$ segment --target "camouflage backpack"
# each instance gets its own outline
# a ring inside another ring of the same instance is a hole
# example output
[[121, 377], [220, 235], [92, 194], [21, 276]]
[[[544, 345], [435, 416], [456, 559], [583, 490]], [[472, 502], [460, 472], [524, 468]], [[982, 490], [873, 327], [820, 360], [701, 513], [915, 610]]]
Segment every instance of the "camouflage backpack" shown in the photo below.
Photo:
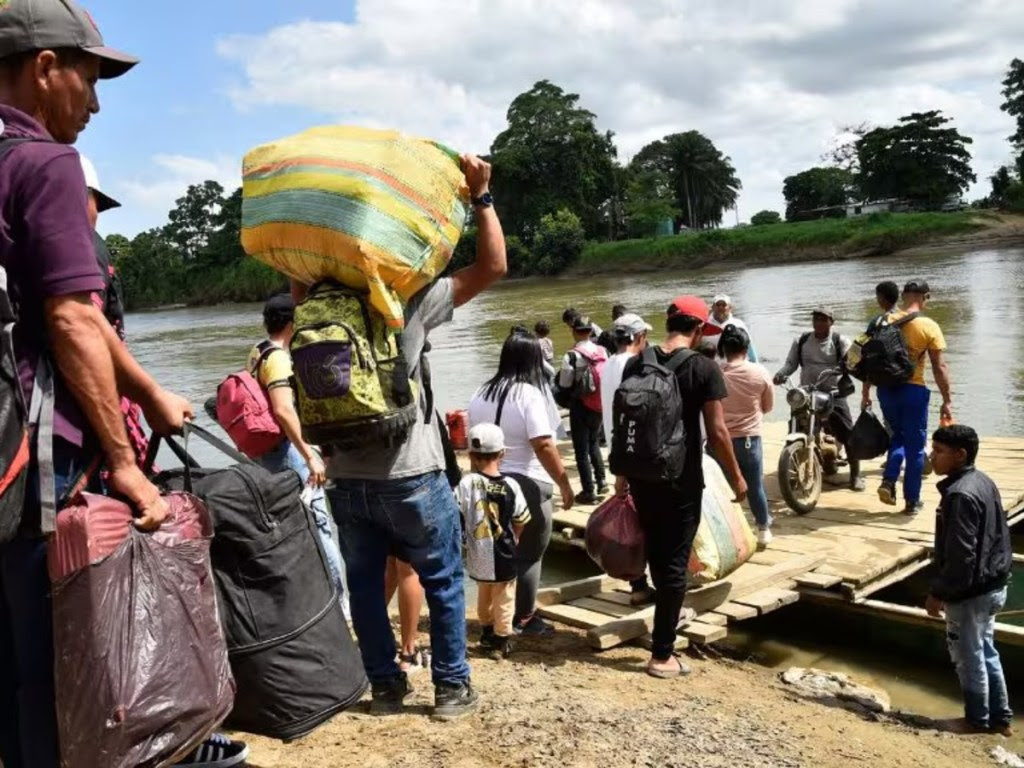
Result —
[[290, 346], [293, 363], [298, 414], [305, 439], [312, 444], [346, 450], [372, 443], [398, 444], [404, 441], [419, 415], [417, 388], [402, 352], [401, 337], [370, 304], [368, 295], [333, 282], [322, 282], [313, 287], [305, 300], [296, 306], [294, 321], [294, 333]]

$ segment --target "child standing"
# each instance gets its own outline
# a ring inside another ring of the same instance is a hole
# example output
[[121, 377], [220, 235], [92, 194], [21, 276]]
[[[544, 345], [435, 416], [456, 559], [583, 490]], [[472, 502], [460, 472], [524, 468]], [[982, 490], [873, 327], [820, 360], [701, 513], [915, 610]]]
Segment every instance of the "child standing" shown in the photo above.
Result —
[[482, 627], [480, 646], [483, 650], [500, 652], [506, 658], [510, 653], [516, 590], [516, 548], [521, 532], [530, 519], [530, 512], [519, 485], [513, 479], [502, 476], [500, 466], [505, 449], [503, 431], [496, 424], [485, 423], [474, 426], [469, 433], [469, 453], [472, 471], [463, 478], [455, 493], [462, 514], [467, 557], [467, 571], [478, 585], [478, 617]]
[[553, 342], [550, 336], [550, 325], [545, 321], [540, 321], [535, 324], [534, 331], [540, 345], [545, 362], [549, 364], [553, 364], [554, 358], [554, 351]]

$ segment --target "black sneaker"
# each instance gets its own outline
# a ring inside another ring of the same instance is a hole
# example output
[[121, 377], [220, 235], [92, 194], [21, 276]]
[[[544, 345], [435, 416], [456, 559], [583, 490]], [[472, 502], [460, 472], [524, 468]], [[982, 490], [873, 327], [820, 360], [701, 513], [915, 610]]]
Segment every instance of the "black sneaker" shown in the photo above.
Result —
[[593, 492], [581, 492], [576, 494], [575, 499], [575, 504], [586, 505], [595, 505], [599, 500]]
[[244, 762], [249, 755], [249, 748], [244, 742], [232, 741], [222, 734], [214, 734], [183, 760], [174, 765], [179, 766], [187, 766], [191, 768], [230, 768]]
[[479, 642], [479, 647], [483, 650], [487, 651], [494, 650], [497, 637], [494, 631], [493, 626], [489, 625], [482, 626], [481, 636]]
[[607, 496], [611, 491], [610, 487], [606, 484], [601, 484], [597, 490], [597, 496]]
[[910, 502], [908, 501], [903, 511], [904, 514], [911, 517], [915, 516], [922, 512], [924, 507], [923, 502], [919, 501], [915, 502]]
[[526, 619], [515, 620], [513, 627], [516, 634], [527, 637], [550, 637], [556, 633], [553, 626], [536, 615], [533, 615]]
[[403, 672], [387, 681], [372, 684], [372, 696], [369, 713], [377, 715], [398, 714], [404, 706], [404, 700], [414, 691], [408, 680], [407, 674]]
[[463, 683], [453, 684], [439, 683], [435, 685], [435, 703], [432, 715], [434, 719], [444, 721], [451, 721], [472, 713], [478, 708], [479, 695], [474, 690], [468, 680]]
[[896, 506], [897, 500], [895, 482], [888, 480], [883, 480], [878, 490], [878, 495], [881, 502], [887, 505]]

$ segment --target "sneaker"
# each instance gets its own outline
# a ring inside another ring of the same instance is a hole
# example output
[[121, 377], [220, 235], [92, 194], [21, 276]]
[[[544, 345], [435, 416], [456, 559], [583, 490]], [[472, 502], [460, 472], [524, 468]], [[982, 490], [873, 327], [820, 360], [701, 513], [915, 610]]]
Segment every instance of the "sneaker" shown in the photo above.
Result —
[[911, 517], [918, 515], [923, 509], [924, 506], [922, 501], [912, 502], [908, 501], [903, 511], [904, 514]]
[[644, 587], [643, 589], [632, 592], [630, 596], [630, 606], [637, 607], [648, 605], [655, 602], [656, 592], [652, 587]]
[[450, 721], [472, 713], [478, 708], [479, 697], [468, 680], [466, 682], [457, 684], [439, 683], [435, 685], [435, 703], [432, 715], [435, 720]]
[[503, 658], [508, 658], [512, 652], [512, 646], [511, 637], [494, 635], [494, 637], [492, 650], [497, 653]]
[[549, 637], [555, 634], [554, 627], [537, 615], [533, 615], [527, 619], [521, 620], [516, 620], [513, 625], [514, 630], [517, 635], [528, 637]]
[[480, 649], [487, 651], [494, 650], [497, 637], [494, 631], [493, 625], [485, 625], [482, 628], [479, 644]]
[[249, 755], [249, 747], [243, 742], [230, 740], [222, 734], [217, 733], [199, 745], [196, 750], [175, 765], [193, 768], [229, 768], [243, 763]]
[[896, 499], [895, 481], [883, 480], [878, 490], [878, 498], [885, 504], [891, 506], [895, 506], [897, 502]]
[[370, 707], [371, 714], [379, 715], [396, 714], [400, 712], [404, 705], [404, 700], [414, 691], [408, 680], [407, 674], [403, 672], [398, 675], [384, 682], [372, 684], [372, 697]]
[[611, 488], [606, 484], [602, 484], [598, 487], [597, 492], [597, 496], [607, 496], [611, 492]]
[[579, 505], [594, 505], [599, 501], [593, 492], [581, 492], [576, 494], [575, 499], [575, 503]]
[[864, 492], [866, 489], [866, 483], [863, 477], [859, 476], [850, 480], [850, 490], [856, 492]]
[[759, 548], [765, 548], [773, 541], [773, 535], [768, 527], [763, 528], [759, 528], [757, 536], [757, 543]]

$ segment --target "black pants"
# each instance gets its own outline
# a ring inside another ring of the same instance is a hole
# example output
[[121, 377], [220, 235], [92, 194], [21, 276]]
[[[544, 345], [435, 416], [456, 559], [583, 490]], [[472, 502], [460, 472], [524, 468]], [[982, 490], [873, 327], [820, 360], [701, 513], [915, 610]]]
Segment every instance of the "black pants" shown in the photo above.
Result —
[[652, 634], [652, 656], [658, 660], [666, 660], [672, 655], [680, 614], [686, 594], [688, 565], [693, 544], [701, 519], [702, 488], [681, 490], [669, 484], [631, 481], [630, 487], [641, 525], [645, 534], [647, 559], [656, 593], [654, 623]]
[[[848, 442], [854, 426], [854, 421], [846, 398], [836, 398], [833, 409], [827, 423], [830, 431], [837, 441], [846, 446]], [[849, 458], [848, 450], [847, 455], [850, 471], [850, 481], [853, 482], [860, 475], [860, 464], [859, 460]]]
[[595, 489], [595, 480], [598, 487], [606, 485], [605, 467], [599, 444], [599, 439], [602, 427], [602, 413], [591, 410], [577, 400], [570, 405], [570, 426], [574, 450], [583, 492], [592, 494]]

